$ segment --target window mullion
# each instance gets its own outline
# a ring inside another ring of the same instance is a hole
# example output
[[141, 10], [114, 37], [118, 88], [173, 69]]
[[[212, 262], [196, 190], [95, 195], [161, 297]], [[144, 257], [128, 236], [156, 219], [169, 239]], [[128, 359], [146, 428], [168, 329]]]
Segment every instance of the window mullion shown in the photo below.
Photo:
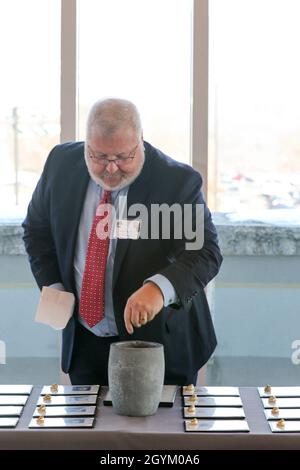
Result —
[[194, 168], [200, 172], [203, 178], [203, 194], [207, 200], [208, 156], [208, 30], [208, 0], [194, 0], [193, 11], [193, 42], [192, 65], [192, 85], [191, 128], [191, 144], [192, 164]]
[[61, 0], [61, 96], [60, 102], [61, 104], [61, 132], [60, 139], [61, 143], [68, 141], [72, 141], [76, 140], [77, 134], [77, 29], [76, 25], [77, 9], [77, 0]]

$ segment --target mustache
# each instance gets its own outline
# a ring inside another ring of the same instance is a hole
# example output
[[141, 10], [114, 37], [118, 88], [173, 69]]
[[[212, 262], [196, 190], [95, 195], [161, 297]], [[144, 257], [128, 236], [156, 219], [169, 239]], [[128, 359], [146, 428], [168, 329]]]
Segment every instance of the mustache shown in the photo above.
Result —
[[118, 170], [118, 171], [112, 174], [108, 173], [110, 172], [105, 171], [101, 174], [101, 178], [110, 179], [117, 179], [124, 175], [124, 173], [122, 171]]

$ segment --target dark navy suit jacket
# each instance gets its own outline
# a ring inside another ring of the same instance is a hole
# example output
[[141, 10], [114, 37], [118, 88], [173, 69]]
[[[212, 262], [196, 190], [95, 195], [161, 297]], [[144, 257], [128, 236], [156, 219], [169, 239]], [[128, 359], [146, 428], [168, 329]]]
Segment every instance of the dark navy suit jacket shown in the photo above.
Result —
[[[205, 237], [203, 246], [200, 250], [185, 251], [185, 240], [172, 239], [140, 239], [135, 240], [119, 239], [117, 245], [113, 277], [113, 290], [114, 312], [120, 340], [130, 340], [134, 339], [164, 343], [166, 366], [166, 383], [182, 383], [194, 374], [210, 357], [216, 346], [216, 338], [204, 290], [207, 283], [218, 273], [222, 260], [218, 244], [216, 231], [208, 209], [205, 205]], [[84, 158], [84, 144], [80, 142], [58, 145], [50, 153], [28, 209], [27, 217], [23, 223], [25, 244], [33, 274], [39, 287], [61, 282], [67, 291], [76, 293], [73, 269], [74, 254], [79, 222], [89, 178]], [[128, 192], [127, 206], [137, 203], [142, 203], [150, 210], [151, 204], [186, 204], [205, 203], [200, 190], [202, 182], [201, 176], [189, 166], [176, 162], [149, 144], [145, 142], [145, 163], [140, 175], [131, 185]], [[126, 331], [124, 321], [124, 310], [128, 297], [143, 285], [145, 279], [156, 273], [160, 273], [167, 277], [174, 287], [179, 299], [179, 304], [166, 307], [147, 325], [138, 329], [130, 336]], [[63, 332], [62, 357], [62, 368], [66, 373], [70, 368], [78, 310], [78, 298], [75, 311]]]

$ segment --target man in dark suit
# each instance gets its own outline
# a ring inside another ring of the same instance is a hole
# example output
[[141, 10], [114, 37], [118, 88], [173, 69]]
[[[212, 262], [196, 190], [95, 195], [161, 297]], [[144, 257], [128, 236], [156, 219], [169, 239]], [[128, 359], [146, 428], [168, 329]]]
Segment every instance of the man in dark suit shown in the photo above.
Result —
[[[107, 99], [96, 102], [89, 113], [85, 143], [68, 143], [56, 146], [50, 153], [28, 209], [27, 217], [23, 223], [25, 244], [34, 276], [39, 287], [48, 286], [74, 293], [76, 300], [74, 313], [63, 331], [62, 358], [62, 369], [69, 374], [73, 384], [96, 383], [107, 384], [107, 367], [110, 344], [115, 341], [140, 340], [159, 342], [164, 345], [166, 367], [165, 384], [183, 384], [195, 383], [198, 371], [207, 361], [215, 349], [216, 339], [204, 290], [205, 286], [218, 273], [222, 260], [218, 245], [216, 231], [200, 191], [202, 181], [200, 175], [190, 167], [175, 161], [143, 140], [140, 116], [135, 106], [126, 100]], [[159, 227], [155, 236], [152, 208], [162, 205], [179, 208], [191, 207], [193, 234], [204, 232], [201, 247], [192, 244], [188, 247], [185, 231], [180, 238], [174, 234], [183, 219], [183, 215], [168, 221], [169, 236]], [[145, 209], [143, 217], [128, 215], [135, 203]], [[199, 223], [196, 214], [197, 205], [203, 205], [203, 221]], [[104, 236], [94, 235], [105, 218]], [[120, 228], [119, 234], [112, 236], [111, 220]], [[108, 207], [119, 208], [114, 216]]]

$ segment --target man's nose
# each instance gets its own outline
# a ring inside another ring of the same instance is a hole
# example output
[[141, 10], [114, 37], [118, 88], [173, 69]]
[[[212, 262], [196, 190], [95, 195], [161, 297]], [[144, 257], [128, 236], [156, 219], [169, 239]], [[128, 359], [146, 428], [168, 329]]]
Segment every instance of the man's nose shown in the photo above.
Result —
[[112, 175], [113, 174], [117, 171], [118, 171], [118, 167], [116, 163], [113, 161], [115, 160], [111, 160], [106, 167], [107, 172]]

